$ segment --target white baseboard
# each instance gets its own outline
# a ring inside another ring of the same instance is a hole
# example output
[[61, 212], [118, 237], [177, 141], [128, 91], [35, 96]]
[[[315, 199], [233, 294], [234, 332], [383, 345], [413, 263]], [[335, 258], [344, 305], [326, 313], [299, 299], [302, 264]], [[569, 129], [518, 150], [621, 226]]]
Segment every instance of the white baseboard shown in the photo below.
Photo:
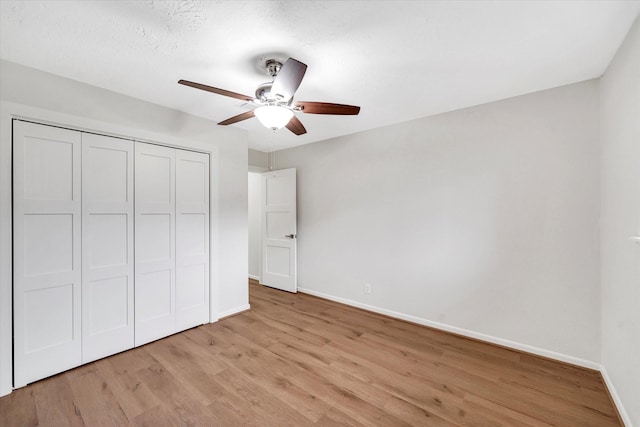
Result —
[[248, 277], [251, 279], [256, 280], [260, 282], [261, 280], [260, 276], [253, 275], [249, 274]]
[[218, 314], [218, 320], [220, 320], [224, 318], [250, 309], [250, 305], [246, 304], [241, 306], [233, 308], [234, 309], [227, 310]]
[[595, 362], [567, 355], [525, 344], [456, 327], [414, 316], [370, 305], [308, 289], [298, 288], [299, 292], [334, 301], [380, 314], [441, 330], [476, 339], [549, 358], [594, 370], [600, 371], [601, 365]]
[[633, 425], [629, 416], [625, 409], [618, 393], [611, 379], [608, 374], [604, 365], [600, 365], [600, 371], [603, 378], [606, 386], [612, 398], [620, 416], [623, 422], [626, 427], [632, 427]]

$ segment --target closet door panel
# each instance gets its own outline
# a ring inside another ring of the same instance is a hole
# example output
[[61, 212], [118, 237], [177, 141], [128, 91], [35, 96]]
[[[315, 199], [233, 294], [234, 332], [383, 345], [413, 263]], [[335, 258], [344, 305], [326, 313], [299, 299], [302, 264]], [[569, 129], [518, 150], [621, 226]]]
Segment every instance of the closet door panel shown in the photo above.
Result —
[[13, 127], [13, 199], [14, 239], [13, 243], [14, 263], [13, 299], [14, 315], [14, 386], [19, 387], [31, 382], [77, 366], [81, 363], [81, 138], [80, 132], [14, 120]]
[[176, 150], [176, 302], [177, 306], [176, 319], [177, 330], [182, 330], [209, 322], [209, 158], [207, 154]]
[[98, 135], [82, 133], [82, 177], [83, 295], [82, 300], [83, 364], [134, 347], [134, 279], [133, 174], [134, 158], [133, 141]]
[[175, 233], [175, 149], [142, 143], [136, 143], [135, 154], [135, 268], [136, 272], [135, 303], [135, 345], [138, 346], [171, 334], [175, 332], [176, 304]]

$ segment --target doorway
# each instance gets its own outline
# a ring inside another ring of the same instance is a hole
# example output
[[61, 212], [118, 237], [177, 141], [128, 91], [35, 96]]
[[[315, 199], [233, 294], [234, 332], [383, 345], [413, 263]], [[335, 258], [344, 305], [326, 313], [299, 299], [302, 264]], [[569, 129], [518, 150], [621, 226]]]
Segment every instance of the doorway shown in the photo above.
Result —
[[248, 270], [249, 278], [261, 282], [262, 268], [261, 266], [262, 260], [262, 177], [261, 172], [248, 172], [248, 250], [249, 254], [248, 261]]
[[249, 277], [261, 284], [285, 291], [297, 293], [297, 255], [296, 168], [289, 168], [256, 174], [249, 171], [248, 184], [248, 231], [249, 263], [248, 267]]

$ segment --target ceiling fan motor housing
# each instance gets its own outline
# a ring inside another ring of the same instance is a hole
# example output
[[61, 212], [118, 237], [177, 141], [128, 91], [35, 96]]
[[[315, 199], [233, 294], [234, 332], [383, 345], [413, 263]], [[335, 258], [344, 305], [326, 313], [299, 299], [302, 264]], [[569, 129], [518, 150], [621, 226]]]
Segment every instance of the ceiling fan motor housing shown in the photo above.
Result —
[[273, 82], [266, 82], [259, 85], [256, 90], [255, 93], [256, 98], [264, 102], [271, 101], [275, 101], [271, 95], [271, 88], [273, 84]]

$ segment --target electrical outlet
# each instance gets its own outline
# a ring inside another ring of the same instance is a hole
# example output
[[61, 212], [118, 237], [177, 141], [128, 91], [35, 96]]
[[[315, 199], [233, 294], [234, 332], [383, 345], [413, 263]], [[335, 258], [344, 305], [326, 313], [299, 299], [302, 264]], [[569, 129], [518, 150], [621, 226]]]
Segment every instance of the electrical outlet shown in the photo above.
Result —
[[371, 294], [371, 285], [370, 283], [366, 283], [364, 286], [364, 293], [367, 294]]

